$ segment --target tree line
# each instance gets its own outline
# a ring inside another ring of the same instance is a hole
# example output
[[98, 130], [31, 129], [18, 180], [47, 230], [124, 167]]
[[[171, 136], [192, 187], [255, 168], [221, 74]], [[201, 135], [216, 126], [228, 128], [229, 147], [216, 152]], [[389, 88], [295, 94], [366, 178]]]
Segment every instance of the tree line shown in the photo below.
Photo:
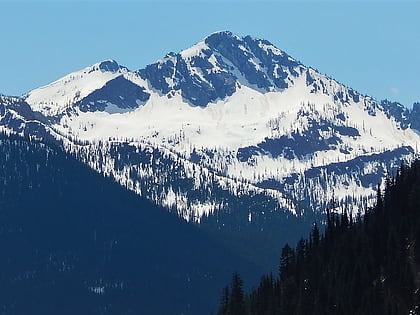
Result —
[[269, 274], [262, 277], [258, 285], [248, 294], [244, 293], [242, 280], [239, 274], [233, 274], [231, 283], [223, 289], [218, 315], [322, 314], [420, 314], [420, 161], [416, 160], [409, 166], [402, 165], [395, 177], [386, 179], [385, 188], [383, 192], [378, 188], [376, 206], [365, 210], [365, 216], [358, 215], [354, 216], [344, 208], [333, 212], [334, 206], [327, 210], [325, 231], [321, 232], [315, 223], [308, 238], [299, 240], [295, 248], [286, 243], [281, 252], [278, 275]]

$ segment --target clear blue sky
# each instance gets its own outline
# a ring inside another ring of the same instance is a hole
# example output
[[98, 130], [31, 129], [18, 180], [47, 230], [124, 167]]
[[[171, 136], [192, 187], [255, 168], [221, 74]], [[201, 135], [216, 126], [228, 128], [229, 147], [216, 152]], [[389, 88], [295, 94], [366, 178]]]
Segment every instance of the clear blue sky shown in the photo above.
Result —
[[413, 101], [420, 101], [420, 1], [295, 1], [291, 2], [279, 1], [199, 0], [191, 1], [60, 1], [8, 1], [0, 0], [0, 93], [8, 95], [18, 95], [50, 82], [68, 73], [104, 59], [112, 58], [134, 71], [164, 56], [169, 51], [176, 52], [193, 44], [214, 31], [229, 30], [239, 35], [250, 35], [266, 39], [305, 64], [313, 67], [362, 93], [371, 95], [378, 99], [396, 100], [411, 108]]

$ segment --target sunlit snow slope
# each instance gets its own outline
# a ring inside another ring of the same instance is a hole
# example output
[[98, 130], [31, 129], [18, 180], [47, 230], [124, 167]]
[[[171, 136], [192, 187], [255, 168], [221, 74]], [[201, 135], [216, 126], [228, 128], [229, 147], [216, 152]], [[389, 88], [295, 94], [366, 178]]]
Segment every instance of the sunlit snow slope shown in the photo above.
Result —
[[261, 202], [248, 203], [249, 221], [253, 214], [268, 206], [301, 214], [308, 210], [319, 211], [333, 198], [353, 204], [368, 204], [374, 195], [377, 185], [386, 174], [415, 153], [420, 139], [414, 123], [420, 118], [417, 112], [405, 110], [400, 104], [386, 101], [379, 102], [371, 97], [359, 93], [297, 61], [265, 40], [249, 37], [240, 37], [229, 32], [219, 32], [210, 35], [193, 46], [178, 53], [169, 53], [157, 62], [137, 71], [131, 71], [111, 60], [104, 61], [68, 75], [48, 85], [29, 92], [24, 98], [40, 121], [47, 125], [50, 133], [63, 140], [65, 148], [99, 171], [115, 177], [121, 184], [177, 212], [189, 220], [199, 221], [202, 216], [227, 207], [244, 196], [261, 196]]

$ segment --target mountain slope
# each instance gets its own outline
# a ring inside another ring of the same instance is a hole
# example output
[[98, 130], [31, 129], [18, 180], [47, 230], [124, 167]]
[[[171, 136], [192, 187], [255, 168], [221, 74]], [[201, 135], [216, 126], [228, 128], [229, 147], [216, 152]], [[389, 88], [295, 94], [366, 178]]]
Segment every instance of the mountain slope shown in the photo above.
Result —
[[[212, 34], [191, 47], [176, 54], [170, 53], [157, 62], [137, 71], [132, 72], [113, 61], [106, 61], [76, 72], [45, 87], [28, 92], [26, 100], [33, 110], [53, 121], [50, 128], [65, 137], [93, 143], [114, 140], [129, 142], [138, 147], [148, 146], [161, 152], [172, 152], [179, 157], [184, 165], [192, 164], [203, 173], [216, 174], [248, 185], [245, 191], [258, 191], [279, 201], [279, 208], [288, 208], [297, 213], [311, 206], [316, 212], [323, 207], [319, 204], [305, 202], [309, 190], [295, 191], [306, 182], [305, 175], [313, 168], [321, 168], [334, 163], [349, 163], [361, 156], [376, 158], [372, 163], [381, 165], [382, 173], [377, 174], [377, 167], [369, 164], [358, 166], [366, 171], [349, 180], [341, 180], [332, 186], [319, 183], [317, 190], [324, 192], [326, 198], [336, 197], [340, 202], [351, 196], [355, 200], [372, 199], [377, 185], [385, 174], [395, 169], [395, 160], [406, 159], [416, 148], [420, 137], [415, 129], [416, 111], [405, 112], [398, 103], [380, 102], [355, 91], [297, 61], [267, 41], [246, 36], [242, 37], [226, 31]], [[223, 202], [216, 196], [193, 202], [192, 212], [186, 214], [185, 200], [192, 200], [187, 189], [167, 187], [156, 192], [157, 196], [150, 198], [161, 204], [168, 204], [168, 199], [177, 200], [178, 212], [188, 219], [194, 217], [198, 222], [201, 216], [222, 207]], [[387, 151], [405, 153], [394, 157], [392, 163], [386, 159]], [[47, 104], [57, 102], [53, 110], [40, 106], [42, 97]], [[117, 174], [123, 185], [128, 186], [129, 178], [123, 174]], [[371, 180], [362, 182], [356, 177], [366, 175], [371, 173]], [[66, 99], [57, 97], [60, 91], [65, 91]], [[102, 161], [92, 162], [100, 170]], [[137, 170], [136, 166], [128, 161], [126, 165]], [[130, 186], [135, 187], [141, 182], [135, 180]], [[326, 182], [335, 181], [333, 174]], [[195, 188], [206, 184], [197, 182]], [[235, 196], [240, 193], [229, 188]], [[70, 150], [79, 150], [70, 144]], [[72, 90], [80, 91], [76, 97]]]
[[[315, 225], [309, 237], [300, 240], [294, 249], [288, 245], [283, 246], [279, 269], [279, 277], [271, 275], [263, 276], [258, 286], [246, 297], [242, 294], [238, 300], [234, 295], [240, 281], [235, 280], [225, 291], [218, 314], [222, 315], [229, 314], [253, 315], [270, 314], [418, 314], [420, 309], [420, 202], [416, 197], [420, 191], [420, 161], [416, 160], [408, 167], [403, 164], [396, 177], [387, 179], [384, 193], [378, 190], [377, 204], [366, 213], [364, 218], [351, 216], [343, 207], [340, 213], [329, 211], [326, 216], [327, 226], [325, 232], [321, 233]], [[232, 311], [239, 308], [243, 310], [239, 312]]]
[[93, 171], [59, 150], [44, 144], [1, 135], [0, 142], [0, 247], [2, 254], [0, 265], [0, 309], [3, 314], [208, 314], [208, 310], [214, 307], [218, 297], [217, 291], [226, 275], [238, 269], [254, 278], [253, 266], [232, 253], [221, 244], [189, 224], [169, 214], [164, 210], [139, 197]]
[[48, 85], [32, 91], [25, 97], [28, 103], [30, 103], [34, 111], [42, 112], [45, 116], [53, 116], [62, 113], [74, 104], [87, 97], [93, 92], [104, 87], [109, 81], [113, 81], [127, 71], [125, 68], [121, 67], [113, 60], [107, 60], [72, 73], [61, 78], [53, 82]]
[[[393, 174], [402, 160], [411, 160], [416, 153], [420, 138], [418, 130], [419, 111], [416, 105], [412, 111], [405, 110], [400, 104], [387, 101], [380, 102], [356, 91], [296, 60], [267, 41], [247, 36], [243, 37], [224, 31], [211, 34], [191, 47], [177, 53], [170, 53], [155, 63], [133, 72], [110, 59], [75, 72], [46, 86], [31, 91], [21, 99], [4, 97], [0, 105], [4, 113], [0, 121], [4, 129], [56, 141], [67, 151], [102, 174], [112, 177], [123, 186], [190, 221], [229, 243], [231, 250], [242, 248], [241, 254], [249, 256], [250, 251], [254, 261], [277, 254], [267, 242], [267, 234], [272, 245], [295, 240], [316, 218], [321, 218], [329, 202], [333, 199], [339, 204], [347, 203], [353, 210], [363, 209], [374, 201], [377, 187], [387, 174]], [[242, 242], [245, 234], [248, 242]], [[29, 115], [23, 115], [27, 108]]]

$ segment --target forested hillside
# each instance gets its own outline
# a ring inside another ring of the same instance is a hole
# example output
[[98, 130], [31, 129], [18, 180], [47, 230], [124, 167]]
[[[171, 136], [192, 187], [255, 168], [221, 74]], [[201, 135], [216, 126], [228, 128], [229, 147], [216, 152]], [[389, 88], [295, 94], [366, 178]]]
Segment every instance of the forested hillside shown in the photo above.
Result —
[[252, 278], [255, 268], [191, 225], [97, 173], [58, 149], [39, 143], [16, 137], [0, 136], [0, 314], [207, 314], [209, 309], [217, 307], [218, 295], [217, 290], [237, 267]]
[[243, 290], [243, 282], [238, 274], [234, 274], [230, 285], [223, 290], [218, 315], [314, 314], [420, 314], [420, 161], [414, 161], [410, 167], [402, 166], [395, 178], [386, 180], [386, 187], [383, 193], [378, 189], [377, 206], [368, 210], [363, 218], [359, 214], [355, 217], [349, 214], [344, 208], [337, 211], [327, 210], [327, 226], [323, 234], [315, 224], [308, 239], [301, 239], [295, 248], [285, 244], [282, 250], [278, 276], [272, 274], [263, 276], [258, 286], [247, 295]]

